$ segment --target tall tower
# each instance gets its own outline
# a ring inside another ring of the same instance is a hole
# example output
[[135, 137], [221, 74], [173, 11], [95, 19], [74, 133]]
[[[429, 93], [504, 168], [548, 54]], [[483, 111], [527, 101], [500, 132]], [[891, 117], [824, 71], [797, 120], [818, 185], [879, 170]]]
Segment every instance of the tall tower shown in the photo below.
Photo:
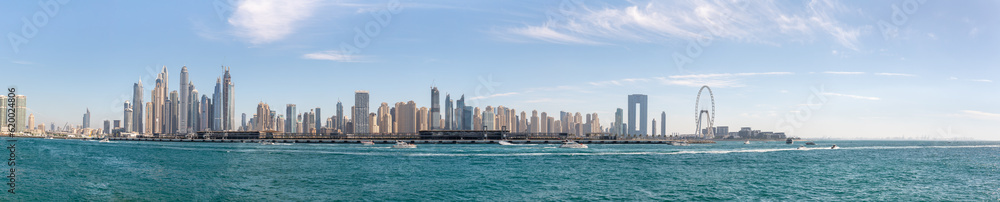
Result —
[[132, 106], [130, 102], [126, 100], [124, 104], [124, 112], [122, 122], [123, 122], [122, 126], [123, 132], [134, 131], [135, 131], [133, 127], [132, 129], [132, 124], [130, 120], [134, 120], [134, 106]]
[[224, 74], [222, 82], [223, 91], [222, 98], [222, 107], [223, 115], [222, 119], [224, 128], [222, 130], [230, 131], [234, 130], [235, 125], [234, 122], [235, 118], [234, 113], [235, 104], [234, 103], [234, 84], [232, 81], [229, 67], [224, 67]]
[[623, 110], [622, 108], [618, 108], [616, 109], [614, 125], [611, 127], [615, 130], [611, 133], [614, 134], [625, 134], [624, 131], [625, 131], [623, 125]]
[[89, 110], [89, 108], [87, 108], [87, 110], [83, 117], [82, 129], [83, 128], [90, 128], [90, 120], [91, 114]]
[[448, 130], [453, 130], [455, 126], [454, 125], [454, 112], [453, 114], [454, 108], [453, 103], [450, 97], [450, 94], [446, 94], [445, 109], [445, 129]]
[[286, 113], [290, 118], [287, 119], [285, 125], [284, 132], [289, 133], [295, 133], [299, 132], [297, 131], [295, 126], [296, 122], [295, 118], [294, 118], [297, 113], [296, 110], [296, 105], [294, 104], [286, 104]]
[[321, 131], [323, 121], [321, 120], [324, 120], [321, 115], [321, 108], [317, 107], [316, 109], [315, 107], [315, 112], [313, 122], [314, 120], [314, 127], [316, 131], [316, 133], [320, 133], [320, 129]]
[[143, 115], [143, 87], [142, 82], [140, 77], [137, 83], [134, 83], [133, 88], [132, 113], [132, 120], [124, 119], [123, 122], [132, 122], [131, 127], [131, 131], [142, 134], [144, 126], [143, 121], [144, 116]]
[[211, 131], [222, 131], [224, 127], [223, 125], [222, 118], [223, 111], [222, 110], [222, 88], [221, 77], [217, 77], [217, 81], [215, 87], [212, 99], [213, 104], [212, 109], [211, 118], [212, 126]]
[[354, 134], [366, 134], [370, 132], [369, 129], [369, 92], [367, 91], [360, 90], [355, 92], [355, 104], [354, 111], [352, 115]]
[[337, 120], [334, 120], [336, 125], [336, 129], [341, 130], [341, 132], [345, 131], [344, 126], [345, 119], [343, 113], [343, 106], [339, 99], [336, 105], [336, 112]]
[[628, 119], [629, 134], [647, 134], [647, 95], [641, 94], [633, 94], [628, 96], [628, 101], [629, 121]]
[[439, 93], [438, 89], [434, 86], [431, 90], [431, 105], [429, 121], [431, 126], [429, 130], [436, 130], [440, 129], [441, 125], [440, 124], [440, 112]]
[[178, 133], [187, 133], [188, 124], [189, 102], [189, 86], [188, 88], [189, 80], [187, 66], [183, 66], [180, 74], [179, 91], [178, 107], [177, 111], [178, 115]]
[[661, 114], [661, 121], [660, 119], [661, 127], [660, 126], [661, 133], [659, 133], [663, 136], [665, 136], [667, 135], [666, 130], [666, 115], [664, 110]]

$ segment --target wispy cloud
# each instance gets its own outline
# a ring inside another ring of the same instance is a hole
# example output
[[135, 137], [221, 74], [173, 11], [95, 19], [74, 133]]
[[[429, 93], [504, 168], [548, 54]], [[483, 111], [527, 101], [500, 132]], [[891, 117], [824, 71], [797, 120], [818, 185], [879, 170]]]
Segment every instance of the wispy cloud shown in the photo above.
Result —
[[231, 15], [227, 22], [235, 28], [234, 34], [245, 39], [254, 44], [261, 44], [281, 40], [296, 31], [302, 21], [312, 16], [314, 9], [318, 6], [315, 0], [292, 0], [280, 1], [258, 0], [243, 0], [238, 3], [232, 16]]
[[831, 71], [822, 72], [825, 74], [845, 75], [856, 75], [865, 74], [865, 72], [841, 72]]
[[871, 100], [876, 101], [881, 100], [881, 99], [877, 97], [873, 97], [854, 95], [844, 94], [828, 92], [824, 92], [823, 95], [837, 96], [842, 97], [852, 98], [856, 99]]
[[11, 63], [23, 65], [33, 65], [34, 63], [29, 61], [13, 60], [15, 61], [11, 61]]
[[509, 92], [507, 93], [499, 93], [490, 95], [480, 96], [470, 97], [469, 100], [476, 100], [489, 98], [498, 97], [508, 96], [520, 94], [517, 92]]
[[836, 15], [852, 11], [836, 2], [830, 1], [813, 1], [803, 6], [784, 5], [779, 2], [755, 2], [751, 4], [735, 3], [728, 1], [650, 1], [646, 2], [632, 2], [623, 6], [611, 6], [595, 9], [582, 4], [572, 4], [580, 8], [572, 9], [552, 8], [560, 17], [550, 19], [539, 25], [505, 29], [500, 33], [548, 42], [588, 44], [611, 43], [618, 41], [651, 42], [678, 39], [692, 39], [719, 38], [752, 43], [773, 44], [777, 41], [811, 41], [815, 38], [823, 36], [830, 37], [843, 46], [853, 50], [859, 50], [858, 38], [865, 27], [850, 27], [838, 20]]
[[912, 77], [917, 76], [912, 74], [898, 73], [875, 73], [875, 75], [886, 76], [899, 76], [908, 77]]
[[969, 81], [984, 82], [990, 83], [994, 82], [992, 80], [984, 79], [973, 79]]
[[958, 116], [961, 116], [980, 119], [989, 120], [993, 120], [1000, 121], [1000, 114], [994, 113], [985, 112], [973, 110], [962, 110], [960, 115]]
[[339, 51], [321, 51], [323, 52], [309, 53], [301, 56], [306, 59], [323, 60], [327, 60], [341, 62], [365, 62], [362, 60], [366, 57], [363, 56], [344, 54]]

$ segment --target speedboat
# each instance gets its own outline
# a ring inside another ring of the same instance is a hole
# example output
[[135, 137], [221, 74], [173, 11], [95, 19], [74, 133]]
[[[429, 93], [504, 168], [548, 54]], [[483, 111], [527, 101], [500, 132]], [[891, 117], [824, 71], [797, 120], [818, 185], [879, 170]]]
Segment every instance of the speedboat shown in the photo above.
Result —
[[751, 141], [747, 140], [743, 143], [746, 144], [750, 144], [750, 142]]
[[513, 143], [506, 141], [499, 141], [498, 143], [501, 145], [514, 145]]
[[794, 142], [795, 141], [791, 138], [787, 138], [786, 140], [786, 144], [793, 144]]
[[805, 145], [817, 145], [813, 142], [806, 142]]
[[584, 144], [580, 144], [574, 141], [567, 141], [569, 140], [565, 141], [558, 147], [561, 148], [578, 148], [583, 149], [588, 148], [588, 146]]
[[396, 144], [391, 147], [394, 148], [416, 148], [416, 146], [417, 145], [408, 143], [401, 141], [396, 141]]
[[669, 143], [670, 145], [675, 146], [688, 146], [689, 144], [685, 141], [673, 141]]
[[376, 144], [372, 141], [362, 141], [361, 144], [366, 146], [370, 146]]
[[51, 136], [46, 136], [45, 140], [46, 139], [53, 139], [53, 137]]
[[271, 141], [261, 141], [260, 143], [263, 145], [275, 145], [275, 143]]
[[839, 149], [839, 147], [838, 146], [834, 144], [831, 148], [832, 149]]
[[799, 146], [797, 149], [802, 150], [807, 148], [804, 146]]
[[103, 138], [105, 139], [102, 139], [98, 142], [106, 143], [111, 141], [107, 138]]

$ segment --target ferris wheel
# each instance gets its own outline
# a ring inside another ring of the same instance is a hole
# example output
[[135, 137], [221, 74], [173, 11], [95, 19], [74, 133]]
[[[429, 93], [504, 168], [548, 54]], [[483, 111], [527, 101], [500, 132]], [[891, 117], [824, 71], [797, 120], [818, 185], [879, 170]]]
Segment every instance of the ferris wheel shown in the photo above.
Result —
[[[714, 95], [708, 85], [704, 85], [700, 89], [696, 98], [695, 112], [696, 112], [695, 118], [696, 120], [696, 136], [704, 138], [713, 138], [715, 134], [713, 129], [715, 116], [715, 110]], [[706, 88], [710, 97], [711, 103], [711, 111], [706, 109], [702, 109], [700, 105], [700, 97], [702, 93]], [[702, 133], [702, 124], [703, 114], [707, 120], [707, 133]]]

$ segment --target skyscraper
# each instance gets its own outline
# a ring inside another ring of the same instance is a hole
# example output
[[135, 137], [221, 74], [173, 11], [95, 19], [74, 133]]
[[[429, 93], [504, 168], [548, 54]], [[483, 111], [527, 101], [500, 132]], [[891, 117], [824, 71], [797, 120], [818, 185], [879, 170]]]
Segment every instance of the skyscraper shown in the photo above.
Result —
[[224, 130], [228, 131], [233, 130], [235, 117], [234, 116], [235, 107], [234, 98], [234, 84], [232, 81], [229, 67], [225, 67], [224, 66], [225, 70], [222, 82], [223, 86], [223, 93], [222, 97], [223, 113], [222, 122], [223, 120]]
[[414, 101], [410, 101], [406, 103], [399, 102], [395, 105], [397, 110], [396, 114], [397, 120], [397, 131], [400, 133], [417, 133], [417, 122], [416, 118], [417, 110], [416, 105]]
[[626, 134], [625, 129], [623, 123], [623, 109], [621, 108], [617, 108], [616, 111], [615, 116], [615, 120], [613, 126], [614, 131], [611, 133], [616, 134]]
[[144, 118], [143, 113], [143, 88], [141, 78], [140, 78], [137, 83], [134, 83], [133, 88], [132, 113], [132, 120], [127, 119], [121, 120], [124, 122], [132, 122], [131, 126], [132, 132], [143, 133], [144, 124], [143, 122]]
[[257, 105], [257, 110], [254, 126], [254, 130], [259, 131], [270, 131], [274, 130], [274, 125], [270, 108], [268, 104], [261, 102]]
[[453, 130], [455, 126], [454, 125], [454, 112], [453, 103], [450, 97], [450, 94], [446, 94], [445, 109], [445, 129], [448, 130]]
[[[104, 120], [103, 122], [104, 126], [102, 131], [101, 134], [110, 134], [112, 128], [111, 127], [111, 121], [107, 120]], [[118, 122], [118, 120], [115, 121]]]
[[211, 120], [212, 122], [212, 126], [211, 130], [216, 131], [222, 131], [224, 128], [222, 120], [222, 112], [223, 114], [222, 108], [223, 104], [222, 103], [222, 88], [221, 77], [217, 77], [217, 81], [215, 87], [212, 100], [213, 101], [212, 112], [212, 116]]
[[354, 111], [352, 115], [352, 118], [354, 126], [354, 133], [359, 134], [365, 134], [370, 133], [369, 131], [370, 127], [369, 122], [369, 92], [367, 91], [360, 90], [355, 92], [355, 100]]
[[344, 125], [345, 119], [343, 113], [343, 107], [342, 103], [338, 100], [336, 107], [337, 120], [334, 120], [336, 125], [336, 129], [341, 130], [342, 133], [345, 129], [344, 130]]
[[666, 115], [664, 110], [661, 114], [661, 121], [660, 119], [661, 127], [660, 126], [661, 133], [659, 133], [663, 136], [665, 136], [667, 135], [666, 130]]
[[318, 106], [316, 109], [315, 107], [315, 112], [313, 121], [315, 122], [314, 125], [314, 127], [317, 133], [320, 133], [320, 129], [321, 131], [323, 121], [321, 120], [325, 120], [321, 115], [321, 110]]
[[429, 121], [431, 125], [430, 129], [432, 130], [436, 130], [440, 129], [440, 112], [439, 93], [438, 89], [434, 86], [431, 90], [431, 105]]
[[629, 121], [628, 119], [629, 134], [647, 134], [647, 95], [641, 94], [633, 94], [628, 96], [628, 101]]
[[[471, 128], [472, 127], [468, 127], [470, 129], [466, 129], [467, 127], [466, 125], [471, 125], [471, 123], [466, 122], [464, 114], [465, 110], [465, 104], [464, 93], [456, 102], [457, 107], [456, 110], [456, 121], [457, 125], [456, 129], [461, 130], [470, 130]], [[470, 119], [471, 121], [471, 116]]]
[[201, 96], [199, 116], [200, 126], [196, 131], [206, 131], [211, 129], [212, 123], [212, 114], [211, 112], [213, 108], [212, 104], [212, 100], [208, 98], [207, 94]]
[[289, 118], [286, 121], [285, 125], [284, 132], [289, 133], [296, 133], [298, 132], [296, 127], [295, 126], [297, 121], [295, 117], [296, 114], [297, 116], [296, 105], [294, 104], [287, 104], [286, 107], [286, 114]]
[[134, 120], [134, 106], [132, 106], [130, 102], [126, 100], [124, 104], [124, 112], [122, 121], [123, 123], [123, 132], [132, 132], [136, 131], [132, 128], [132, 120]]
[[187, 133], [188, 126], [189, 100], [189, 86], [188, 88], [189, 80], [187, 66], [183, 66], [180, 75], [179, 90], [178, 107], [176, 110], [178, 114], [178, 133]]
[[91, 114], [88, 107], [87, 110], [83, 117], [83, 121], [82, 128], [90, 128], [90, 120]]

